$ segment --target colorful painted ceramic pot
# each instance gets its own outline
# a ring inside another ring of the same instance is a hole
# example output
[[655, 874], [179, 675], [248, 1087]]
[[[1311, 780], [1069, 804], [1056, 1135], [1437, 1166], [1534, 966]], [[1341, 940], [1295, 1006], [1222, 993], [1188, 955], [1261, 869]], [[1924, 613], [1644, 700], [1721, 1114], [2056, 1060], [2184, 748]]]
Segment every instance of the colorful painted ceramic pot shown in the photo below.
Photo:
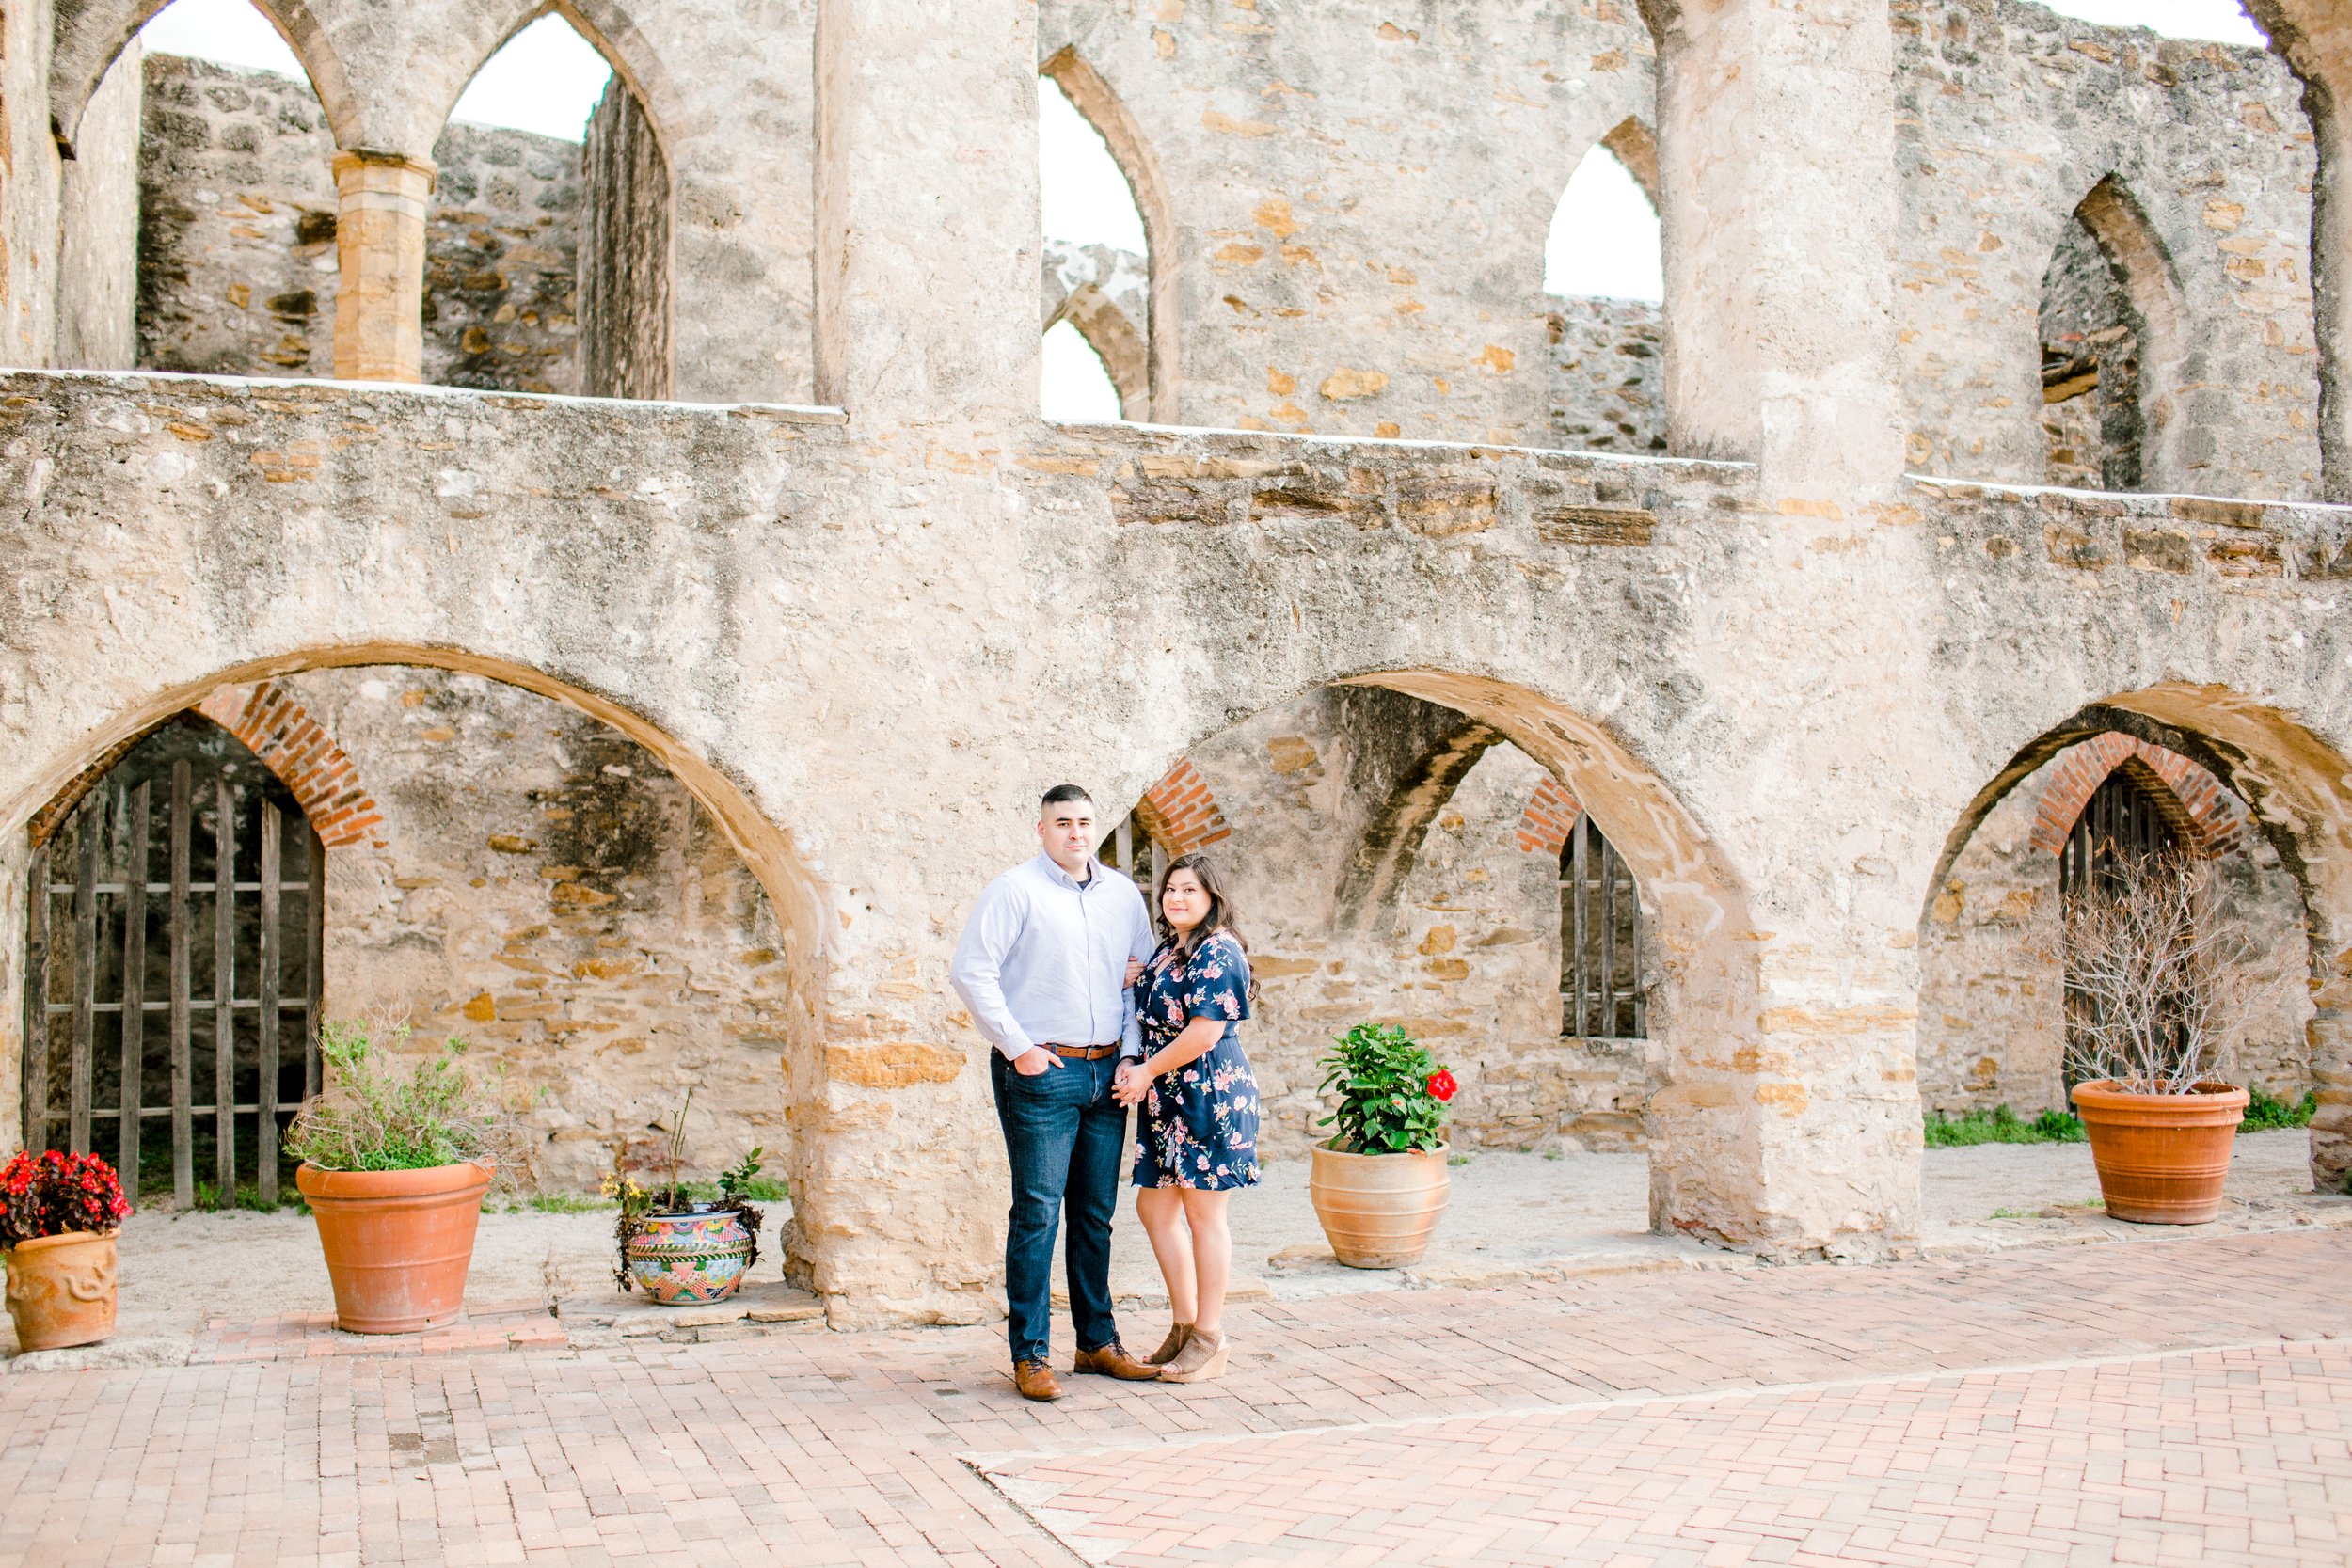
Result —
[[723, 1301], [735, 1293], [750, 1265], [755, 1241], [738, 1210], [698, 1204], [689, 1212], [649, 1214], [640, 1219], [625, 1251], [629, 1275], [652, 1301], [664, 1305], [700, 1305]]

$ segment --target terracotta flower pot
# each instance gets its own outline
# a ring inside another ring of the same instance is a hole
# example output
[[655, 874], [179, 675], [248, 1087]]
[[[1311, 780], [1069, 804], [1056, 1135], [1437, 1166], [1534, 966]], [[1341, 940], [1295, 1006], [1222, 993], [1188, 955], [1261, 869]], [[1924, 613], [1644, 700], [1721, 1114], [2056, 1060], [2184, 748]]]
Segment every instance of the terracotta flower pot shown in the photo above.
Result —
[[1356, 1268], [1395, 1268], [1412, 1265], [1424, 1256], [1431, 1236], [1449, 1201], [1450, 1182], [1446, 1147], [1433, 1151], [1373, 1154], [1342, 1153], [1325, 1143], [1311, 1148], [1310, 1196], [1338, 1262]]
[[484, 1196], [493, 1174], [487, 1167], [470, 1163], [411, 1170], [358, 1172], [323, 1170], [306, 1162], [296, 1169], [296, 1185], [313, 1211], [334, 1291], [338, 1328], [356, 1333], [386, 1334], [413, 1332], [445, 1325], [459, 1317]]
[[2133, 1094], [2104, 1082], [2077, 1085], [2072, 1098], [2088, 1134], [2107, 1214], [2138, 1223], [2187, 1225], [2209, 1222], [2219, 1213], [2236, 1131], [2249, 1100], [2246, 1089], [2208, 1083], [2185, 1095]]
[[74, 1231], [24, 1241], [7, 1253], [6, 1301], [22, 1352], [93, 1344], [112, 1336], [117, 1315], [117, 1243], [115, 1234]]
[[629, 1275], [651, 1300], [661, 1305], [703, 1305], [723, 1301], [735, 1294], [750, 1264], [754, 1241], [740, 1212], [733, 1209], [708, 1210], [643, 1215], [625, 1249]]

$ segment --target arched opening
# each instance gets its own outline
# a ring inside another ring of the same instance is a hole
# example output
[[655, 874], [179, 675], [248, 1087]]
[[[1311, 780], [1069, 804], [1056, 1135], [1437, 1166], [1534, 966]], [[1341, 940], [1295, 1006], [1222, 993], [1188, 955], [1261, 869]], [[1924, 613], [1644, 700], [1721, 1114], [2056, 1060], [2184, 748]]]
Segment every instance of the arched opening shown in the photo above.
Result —
[[[1120, 400], [1120, 419], [1175, 421], [1177, 294], [1172, 272], [1174, 221], [1152, 155], [1133, 118], [1097, 71], [1069, 47], [1041, 64], [1039, 87], [1041, 223], [1044, 244], [1042, 327], [1050, 334], [1068, 323], [1082, 332]], [[1056, 410], [1100, 404], [1091, 370], [1066, 349], [1057, 355], [1049, 343], [1040, 404], [1048, 419], [1071, 417]]]
[[[1759, 1173], [1744, 1164], [1757, 1132], [1756, 1056], [1724, 1042], [1756, 1023], [1746, 954], [1722, 933], [1744, 927], [1739, 890], [1661, 787], [1596, 726], [1517, 689], [1461, 677], [1401, 671], [1320, 686], [1188, 746], [1184, 766], [1220, 812], [1216, 856], [1243, 915], [1263, 992], [1248, 1041], [1263, 1104], [1261, 1146], [1282, 1181], [1323, 1130], [1319, 1061], [1332, 1036], [1361, 1021], [1402, 1025], [1453, 1069], [1465, 1086], [1452, 1107], [1450, 1137], [1470, 1164], [1457, 1175], [1456, 1207], [1480, 1204], [1481, 1180], [1516, 1180], [1566, 1194], [1549, 1211], [1529, 1197], [1527, 1246], [1583, 1250], [1656, 1227], [1770, 1245], [1771, 1221], [1742, 1211]], [[1564, 1027], [1564, 975], [1603, 985], [1597, 960], [1580, 966], [1580, 940], [1597, 956], [1607, 942], [1610, 1024], [1594, 991], [1582, 1034]], [[1573, 875], [1580, 822], [1592, 906], [1615, 923], [1575, 929], [1575, 891], [1562, 887], [1564, 856]], [[1139, 863], [1139, 832], [1109, 854]]]
[[169, 1190], [183, 1208], [196, 1202], [198, 1180], [232, 1201], [242, 1186], [272, 1204], [291, 1172], [277, 1156], [278, 1133], [299, 1101], [316, 1090], [326, 847], [300, 801], [257, 755], [212, 720], [186, 712], [160, 725], [80, 787], [79, 800], [36, 823], [28, 879], [24, 1082], [24, 1147], [105, 1154], [134, 1192]]
[[2060, 236], [2043, 278], [2039, 316], [2046, 483], [2085, 488], [2121, 490], [2172, 487], [2178, 477], [2168, 449], [2177, 423], [2174, 383], [2185, 330], [2179, 285], [2169, 260], [2137, 200], [2110, 175], [2087, 195]]
[[1662, 452], [1666, 446], [1666, 414], [1662, 369], [1663, 293], [1661, 229], [1655, 202], [1658, 150], [1646, 127], [1629, 118], [1587, 151], [1567, 183], [1555, 211], [1546, 245], [1544, 293], [1552, 297], [1549, 329], [1553, 349], [1550, 426], [1555, 444], [1572, 450]]
[[446, 385], [628, 398], [666, 398], [673, 387], [671, 172], [644, 103], [607, 57], [564, 14], [550, 11], [522, 27], [482, 65], [459, 99], [433, 153], [438, 170], [428, 235], [423, 310], [425, 380]]
[[[165, 737], [193, 727], [231, 748], [259, 784], [235, 776], [239, 832], [272, 800], [286, 826], [284, 913], [320, 909], [311, 967], [286, 962], [277, 990], [283, 1031], [275, 1080], [250, 1041], [269, 1001], [267, 948], [236, 947], [222, 988], [205, 990], [215, 949], [192, 937], [195, 1115], [207, 1104], [201, 1006], [226, 995], [233, 1012], [238, 1185], [256, 1181], [257, 1079], [282, 1085], [276, 1106], [290, 1113], [304, 1088], [302, 1040], [311, 1017], [399, 1018], [414, 1022], [419, 1050], [454, 1034], [491, 1055], [533, 1095], [531, 1181], [554, 1191], [589, 1191], [617, 1154], [635, 1161], [691, 1085], [689, 1157], [705, 1177], [759, 1144], [802, 1193], [812, 1152], [797, 1139], [787, 1108], [814, 1090], [814, 1007], [822, 959], [813, 890], [780, 837], [722, 776], [626, 710], [517, 668], [473, 657], [389, 648], [339, 650], [333, 667], [296, 657], [161, 700], [150, 715], [124, 720], [119, 740], [60, 800], [106, 824], [96, 884], [101, 917], [130, 883], [119, 822], [136, 812], [133, 767]], [[43, 1053], [27, 1049], [27, 1109], [36, 1057], [45, 1065], [42, 1118], [71, 1131], [84, 1097], [54, 1091], [80, 1082], [54, 1030]], [[262, 923], [270, 879], [263, 834], [234, 852], [237, 928]], [[66, 1043], [80, 1040], [78, 975], [119, 974], [113, 959], [51, 978], [39, 1017], [66, 1019]], [[153, 854], [147, 972], [160, 975], [171, 951], [159, 922], [171, 903], [168, 847]], [[72, 895], [56, 895], [28, 933], [56, 952], [59, 931], [82, 928]], [[213, 819], [199, 812], [190, 870], [199, 906]], [[323, 870], [294, 841], [305, 816], [323, 830]], [[348, 784], [312, 789], [319, 777], [365, 779], [363, 811]], [[168, 785], [150, 790], [150, 815], [170, 819]], [[151, 1106], [178, 1108], [168, 1075]], [[97, 1029], [93, 1063], [120, 1038]], [[211, 722], [185, 716], [196, 700]]]
[[2352, 817], [2337, 796], [2344, 770], [2326, 744], [2282, 715], [2212, 689], [2162, 687], [2085, 707], [2025, 747], [1979, 794], [1947, 841], [1920, 927], [1919, 1079], [1922, 1106], [1932, 1117], [2010, 1107], [2022, 1117], [2067, 1108], [2068, 958], [2058, 914], [2063, 899], [2134, 856], [2174, 846], [2213, 859], [2224, 910], [2244, 923], [2257, 956], [2246, 963], [2254, 1003], [2242, 1022], [2236, 1072], [2290, 1104], [2315, 1089], [2321, 1101], [2307, 1145], [2296, 1146], [2322, 1191], [2337, 1190], [2352, 1162], [2352, 1130], [2341, 1107], [2352, 1105], [2338, 960], [2347, 887], [2339, 867]]

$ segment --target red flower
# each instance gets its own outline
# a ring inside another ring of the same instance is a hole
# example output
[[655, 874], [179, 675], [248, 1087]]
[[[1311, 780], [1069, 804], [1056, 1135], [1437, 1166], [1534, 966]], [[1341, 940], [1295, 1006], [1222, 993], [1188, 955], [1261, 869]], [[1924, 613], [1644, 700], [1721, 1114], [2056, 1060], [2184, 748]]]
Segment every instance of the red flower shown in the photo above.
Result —
[[1427, 1088], [1432, 1097], [1441, 1102], [1450, 1101], [1457, 1092], [1459, 1085], [1456, 1080], [1449, 1070], [1441, 1069], [1427, 1080]]

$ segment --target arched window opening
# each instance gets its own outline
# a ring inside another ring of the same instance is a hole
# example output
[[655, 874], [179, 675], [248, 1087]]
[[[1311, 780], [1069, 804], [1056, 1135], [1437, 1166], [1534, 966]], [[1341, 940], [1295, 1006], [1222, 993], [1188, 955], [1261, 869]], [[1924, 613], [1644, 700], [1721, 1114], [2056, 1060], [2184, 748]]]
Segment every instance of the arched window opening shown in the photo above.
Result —
[[2077, 216], [2067, 224], [2043, 280], [2040, 317], [2046, 482], [2053, 484], [2106, 490], [2135, 490], [2142, 484], [2144, 436], [2140, 388], [2143, 325], [2125, 288], [2088, 226]]
[[[1049, 420], [1150, 418], [1161, 347], [1153, 337], [1166, 311], [1137, 186], [1115, 152], [1110, 135], [1075, 103], [1066, 87], [1073, 84], [1100, 114], [1115, 115], [1119, 107], [1100, 77], [1066, 50], [1046, 63], [1039, 78], [1041, 230], [1044, 244], [1042, 321], [1048, 342], [1041, 381], [1041, 409]], [[1089, 346], [1090, 364], [1075, 357], [1068, 342], [1057, 353], [1054, 335], [1074, 320]], [[1113, 390], [1110, 413], [1073, 412], [1102, 407], [1098, 372]], [[1122, 140], [1134, 143], [1132, 127], [1121, 126]]]
[[1619, 854], [1585, 814], [1580, 816], [1562, 848], [1559, 861], [1562, 1035], [1568, 1037], [1646, 1038], [1646, 993], [1642, 975], [1643, 922], [1638, 886]]
[[1122, 419], [1121, 397], [1105, 363], [1090, 342], [1073, 324], [1065, 320], [1047, 329], [1042, 345], [1041, 400], [1043, 417], [1051, 420], [1073, 422], [1112, 422]]
[[[332, 374], [339, 202], [331, 169], [336, 146], [317, 94], [294, 54], [269, 21], [246, 0], [175, 0], [141, 29], [135, 75], [117, 87], [131, 52], [110, 72], [92, 109], [112, 91], [126, 95], [123, 133], [136, 136], [136, 232], [116, 238], [135, 260], [135, 358], [137, 368], [230, 375], [322, 377]], [[82, 296], [105, 259], [73, 242], [70, 214], [63, 293]], [[109, 160], [92, 138], [105, 133], [86, 113], [75, 163], [97, 168]], [[103, 336], [103, 328], [84, 328], [85, 344]]]
[[1661, 225], [1651, 196], [1635, 171], [1655, 175], [1655, 147], [1639, 122], [1628, 120], [1587, 152], [1565, 187], [1555, 211], [1545, 251], [1544, 293], [1550, 298], [1552, 355], [1551, 431], [1557, 445], [1573, 451], [1664, 451], [1666, 440], [1661, 350], [1663, 283]]
[[1152, 898], [1170, 856], [1165, 847], [1152, 837], [1137, 814], [1132, 813], [1098, 846], [1098, 858], [1104, 863], [1129, 876], [1144, 891], [1147, 901]]
[[24, 1098], [26, 1146], [107, 1153], [135, 1192], [168, 1187], [185, 1208], [204, 1182], [229, 1202], [248, 1186], [264, 1205], [276, 1202], [282, 1180], [278, 1133], [302, 1098], [319, 1087], [314, 1028], [320, 1006], [325, 847], [299, 802], [262, 760], [216, 723], [184, 713], [136, 743], [98, 780], [35, 848], [30, 870]]
[[597, 49], [562, 17], [550, 13], [525, 26], [484, 64], [461, 96], [434, 151], [438, 172], [428, 236], [423, 311], [425, 380], [472, 388], [641, 398], [665, 397], [672, 390], [670, 170], [643, 104]]

